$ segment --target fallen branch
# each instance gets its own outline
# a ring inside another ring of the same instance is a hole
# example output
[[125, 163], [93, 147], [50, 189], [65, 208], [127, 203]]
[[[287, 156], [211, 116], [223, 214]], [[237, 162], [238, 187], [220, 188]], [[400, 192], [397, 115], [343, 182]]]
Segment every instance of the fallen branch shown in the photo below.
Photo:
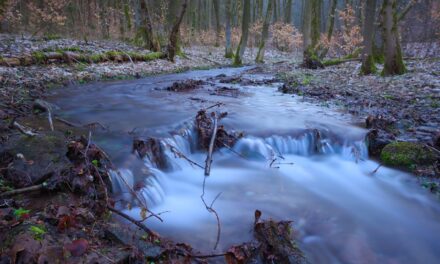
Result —
[[209, 176], [212, 162], [212, 154], [214, 149], [214, 145], [216, 137], [217, 131], [217, 118], [215, 114], [214, 113], [213, 118], [214, 126], [210, 143], [208, 151], [208, 154], [205, 163], [205, 176]]
[[205, 111], [218, 106], [218, 107], [224, 105], [224, 103], [220, 102], [218, 103], [217, 103], [208, 107], [204, 109]]
[[81, 127], [81, 125], [75, 124], [71, 122], [61, 118], [57, 117], [55, 117], [55, 121], [56, 120], [67, 125], [67, 126], [74, 127]]
[[187, 157], [181, 152], [176, 148], [173, 146], [169, 144], [166, 145], [170, 148], [170, 149], [177, 157], [182, 158], [186, 160], [192, 165], [194, 165], [202, 169], [206, 169], [204, 167], [197, 163], [193, 161]]
[[43, 189], [44, 188], [44, 184], [38, 184], [40, 185], [36, 185], [23, 188], [14, 190], [1, 193], [0, 192], [0, 197], [5, 197], [17, 195], [24, 193], [39, 191]]
[[34, 137], [35, 136], [39, 134], [33, 132], [29, 129], [27, 129], [22, 125], [15, 121], [13, 121], [11, 125], [11, 127], [15, 128], [21, 132], [23, 134], [30, 137]]
[[143, 230], [150, 235], [155, 236], [157, 235], [151, 230], [144, 225], [142, 224], [138, 221], [126, 214], [111, 207], [112, 206], [107, 205], [107, 208], [111, 211], [126, 219], [134, 224]]

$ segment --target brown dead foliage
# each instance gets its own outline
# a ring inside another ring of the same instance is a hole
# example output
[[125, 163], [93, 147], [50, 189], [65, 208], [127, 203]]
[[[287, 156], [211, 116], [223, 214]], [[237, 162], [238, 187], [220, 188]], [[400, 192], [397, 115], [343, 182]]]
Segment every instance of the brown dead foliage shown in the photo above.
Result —
[[257, 263], [284, 263], [288, 264], [293, 263], [305, 263], [305, 259], [300, 249], [296, 246], [292, 232], [291, 221], [275, 221], [271, 219], [267, 220], [260, 220], [261, 216], [261, 212], [257, 209], [255, 213], [254, 235], [255, 241], [232, 247], [227, 251], [225, 258], [228, 264]]
[[[204, 150], [208, 150], [210, 142], [213, 132], [214, 126], [212, 118], [207, 114], [206, 110], [202, 109], [197, 114], [195, 122], [196, 128], [198, 135], [198, 147]], [[232, 133], [228, 133], [224, 127], [220, 125], [217, 129], [216, 142], [215, 140], [214, 149], [218, 149], [225, 146], [232, 147], [237, 140], [237, 136], [233, 135]], [[228, 113], [221, 113], [218, 118], [221, 119], [225, 117]]]
[[146, 156], [157, 168], [161, 168], [162, 169], [167, 167], [167, 163], [163, 148], [159, 139], [155, 138], [151, 138], [143, 139], [138, 138], [133, 141], [133, 152], [137, 152], [140, 157], [140, 158], [144, 158]]
[[187, 92], [196, 89], [200, 88], [201, 86], [205, 84], [205, 82], [201, 80], [196, 80], [191, 79], [181, 82], [175, 82], [170, 86], [166, 88], [166, 90], [176, 92]]

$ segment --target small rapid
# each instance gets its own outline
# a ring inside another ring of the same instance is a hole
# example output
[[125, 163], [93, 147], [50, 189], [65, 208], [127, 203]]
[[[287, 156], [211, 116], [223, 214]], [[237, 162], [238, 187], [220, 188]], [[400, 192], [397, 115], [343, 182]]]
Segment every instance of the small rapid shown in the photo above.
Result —
[[[204, 252], [211, 252], [216, 240], [217, 224], [215, 217], [206, 210], [200, 198], [204, 176], [203, 169], [207, 153], [198, 149], [198, 139], [192, 122], [198, 110], [221, 101], [225, 104], [219, 111], [228, 111], [228, 116], [220, 121], [226, 128], [244, 134], [232, 148], [222, 148], [214, 153], [210, 176], [206, 178], [205, 199], [209, 202], [221, 194], [214, 204], [221, 221], [221, 236], [218, 251], [227, 250], [230, 246], [251, 240], [254, 212], [257, 208], [263, 212], [263, 218], [273, 218], [279, 220], [292, 220], [299, 246], [311, 263], [438, 263], [440, 259], [440, 247], [437, 236], [440, 232], [440, 208], [438, 199], [420, 187], [413, 175], [385, 167], [379, 167], [379, 163], [369, 158], [365, 137], [366, 131], [356, 126], [352, 117], [333, 109], [304, 102], [301, 98], [281, 95], [275, 85], [251, 85], [228, 84], [241, 92], [239, 97], [225, 97], [213, 92], [220, 84], [215, 82], [189, 93], [171, 93], [163, 89], [173, 82], [190, 78], [206, 79], [220, 74], [229, 75], [240, 73], [244, 69], [220, 69], [159, 76], [132, 81], [93, 84], [57, 92], [52, 101], [64, 107], [61, 112], [63, 118], [80, 123], [99, 122], [110, 127], [110, 132], [94, 133], [95, 140], [113, 158], [119, 169], [111, 172], [115, 200], [127, 202], [118, 204], [124, 212], [139, 220], [141, 211], [130, 192], [134, 190], [146, 203], [151, 211], [161, 213], [162, 222], [150, 217], [145, 223], [148, 227], [177, 242], [185, 242]], [[132, 150], [133, 134], [145, 138], [156, 138], [160, 151], [160, 160], [149, 152], [141, 159]], [[248, 78], [262, 79], [271, 77], [252, 75]]]

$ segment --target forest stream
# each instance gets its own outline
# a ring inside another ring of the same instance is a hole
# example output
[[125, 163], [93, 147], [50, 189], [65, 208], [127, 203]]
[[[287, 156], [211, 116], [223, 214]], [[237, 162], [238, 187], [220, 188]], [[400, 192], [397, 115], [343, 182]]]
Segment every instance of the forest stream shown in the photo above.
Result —
[[[56, 112], [58, 116], [70, 121], [84, 124], [98, 122], [109, 129], [93, 131], [92, 139], [107, 152], [119, 169], [119, 173], [129, 185], [145, 198], [151, 211], [161, 214], [162, 222], [152, 217], [144, 223], [154, 231], [177, 242], [184, 242], [203, 252], [211, 252], [216, 242], [217, 224], [215, 216], [206, 210], [201, 198], [204, 171], [171, 151], [171, 146], [196, 163], [204, 165], [207, 153], [197, 149], [197, 135], [194, 130], [194, 118], [199, 110], [220, 103], [220, 107], [210, 108], [209, 112], [228, 112], [227, 116], [219, 121], [228, 130], [244, 133], [231, 149], [225, 147], [214, 153], [211, 174], [206, 180], [205, 199], [210, 203], [221, 192], [213, 205], [219, 216], [222, 227], [218, 252], [251, 239], [253, 218], [255, 209], [262, 211], [265, 218], [292, 220], [298, 245], [311, 263], [437, 263], [440, 259], [440, 247], [437, 236], [440, 232], [440, 207], [438, 201], [418, 184], [412, 175], [397, 170], [379, 166], [377, 161], [369, 159], [365, 138], [366, 130], [357, 126], [356, 118], [335, 109], [306, 102], [299, 96], [286, 95], [278, 91], [279, 83], [269, 81], [275, 76], [249, 73], [247, 67], [207, 70], [154, 76], [136, 80], [94, 83], [54, 90], [47, 101], [62, 107]], [[133, 137], [154, 137], [160, 140], [167, 166], [159, 166], [147, 157], [142, 160], [132, 153]], [[203, 80], [205, 84], [189, 92], [176, 92], [165, 89], [174, 83], [190, 79]], [[114, 172], [113, 179], [114, 200], [131, 198], [126, 186]], [[221, 79], [242, 73], [242, 77], [252, 81], [245, 84], [238, 82], [221, 83]], [[123, 211], [135, 218], [140, 218], [140, 209], [135, 207]], [[117, 203], [120, 209], [126, 205]]]

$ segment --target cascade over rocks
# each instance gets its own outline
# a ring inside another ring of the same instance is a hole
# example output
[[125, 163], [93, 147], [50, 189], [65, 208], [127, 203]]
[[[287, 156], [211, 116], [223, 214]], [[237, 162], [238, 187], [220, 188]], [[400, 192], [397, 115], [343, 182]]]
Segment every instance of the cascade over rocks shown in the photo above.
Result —
[[166, 158], [164, 154], [164, 150], [162, 145], [159, 139], [155, 138], [149, 138], [147, 139], [135, 139], [133, 142], [133, 152], [137, 152], [140, 157], [140, 158], [144, 158], [145, 156], [154, 164], [159, 168], [163, 168], [162, 169], [167, 167], [167, 163]]

